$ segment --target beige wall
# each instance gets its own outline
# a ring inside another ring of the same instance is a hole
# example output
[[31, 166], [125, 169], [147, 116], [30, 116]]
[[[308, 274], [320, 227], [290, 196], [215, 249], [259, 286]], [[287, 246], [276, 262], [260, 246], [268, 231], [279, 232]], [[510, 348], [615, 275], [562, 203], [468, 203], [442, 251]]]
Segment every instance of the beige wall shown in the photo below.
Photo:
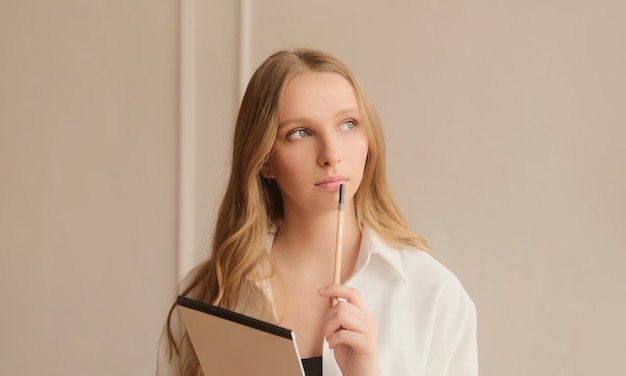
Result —
[[177, 1], [2, 1], [0, 5], [0, 275], [0, 375], [154, 375], [156, 342], [176, 284], [178, 137], [178, 57], [179, 13]]
[[626, 50], [621, 19], [626, 7], [621, 1], [359, 1], [355, 0], [307, 2], [276, 0], [152, 2], [63, 2], [6, 2], [0, 5], [0, 208], [0, 290], [4, 307], [0, 316], [0, 374], [125, 375], [153, 374], [156, 340], [179, 275], [205, 254], [227, 169], [230, 131], [241, 87], [253, 69], [268, 53], [287, 46], [312, 46], [331, 51], [352, 66], [376, 103], [385, 125], [391, 178], [411, 226], [426, 236], [439, 257], [460, 277], [478, 306], [481, 374], [498, 376], [623, 374], [626, 370], [620, 359], [626, 334], [626, 277], [622, 270], [626, 264], [626, 151], [622, 141], [626, 136]]

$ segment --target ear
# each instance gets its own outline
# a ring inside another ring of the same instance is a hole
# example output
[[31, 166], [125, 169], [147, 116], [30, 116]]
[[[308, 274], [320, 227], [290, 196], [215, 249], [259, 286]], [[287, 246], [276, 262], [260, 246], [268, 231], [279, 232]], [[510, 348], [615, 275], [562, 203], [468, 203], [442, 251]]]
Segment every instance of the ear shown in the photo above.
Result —
[[265, 162], [261, 168], [260, 171], [260, 175], [265, 178], [268, 179], [273, 179], [274, 177], [275, 176], [271, 173], [271, 169], [270, 166], [268, 162]]

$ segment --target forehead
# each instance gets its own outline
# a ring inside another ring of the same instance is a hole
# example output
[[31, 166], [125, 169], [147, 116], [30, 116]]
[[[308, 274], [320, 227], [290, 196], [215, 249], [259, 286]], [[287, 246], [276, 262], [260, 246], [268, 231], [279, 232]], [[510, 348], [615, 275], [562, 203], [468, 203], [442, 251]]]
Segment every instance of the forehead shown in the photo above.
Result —
[[293, 117], [300, 117], [321, 116], [325, 114], [331, 114], [340, 111], [351, 109], [358, 111], [358, 102], [354, 87], [341, 75], [337, 73], [306, 71], [288, 80], [282, 94], [281, 103], [279, 111], [279, 118], [281, 121], [288, 120]]

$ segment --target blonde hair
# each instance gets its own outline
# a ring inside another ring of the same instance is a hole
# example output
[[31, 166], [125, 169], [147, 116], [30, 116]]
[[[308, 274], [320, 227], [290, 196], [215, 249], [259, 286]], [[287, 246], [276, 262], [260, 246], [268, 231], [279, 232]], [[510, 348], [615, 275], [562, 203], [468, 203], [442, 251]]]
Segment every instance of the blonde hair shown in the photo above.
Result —
[[[260, 286], [261, 281], [270, 276], [271, 270], [266, 244], [268, 233], [273, 227], [279, 227], [283, 215], [282, 198], [277, 186], [260, 175], [261, 168], [272, 152], [278, 128], [278, 115], [282, 92], [288, 80], [307, 70], [340, 74], [354, 87], [360, 109], [363, 124], [368, 134], [369, 151], [363, 179], [354, 197], [357, 217], [362, 226], [370, 229], [393, 247], [421, 249], [430, 252], [424, 238], [409, 230], [390, 189], [386, 175], [384, 138], [379, 118], [366, 94], [347, 66], [329, 54], [311, 49], [297, 49], [276, 52], [264, 61], [253, 74], [242, 100], [234, 131], [230, 178], [218, 214], [213, 239], [211, 257], [190, 273], [190, 282], [181, 294], [202, 301], [273, 322], [272, 306]], [[168, 317], [168, 332], [171, 345], [180, 356], [181, 376], [199, 373], [198, 361], [186, 333], [180, 344], [175, 342], [169, 326], [174, 304]]]

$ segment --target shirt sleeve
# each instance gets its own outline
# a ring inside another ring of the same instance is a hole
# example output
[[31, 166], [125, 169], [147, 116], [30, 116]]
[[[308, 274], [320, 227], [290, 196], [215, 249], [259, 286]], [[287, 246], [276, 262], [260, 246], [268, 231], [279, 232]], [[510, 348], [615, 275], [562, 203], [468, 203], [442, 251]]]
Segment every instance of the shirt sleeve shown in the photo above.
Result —
[[428, 376], [478, 376], [477, 337], [477, 318], [475, 305], [458, 280], [454, 278], [445, 283], [437, 295], [435, 306], [436, 313], [432, 344], [426, 374]]

